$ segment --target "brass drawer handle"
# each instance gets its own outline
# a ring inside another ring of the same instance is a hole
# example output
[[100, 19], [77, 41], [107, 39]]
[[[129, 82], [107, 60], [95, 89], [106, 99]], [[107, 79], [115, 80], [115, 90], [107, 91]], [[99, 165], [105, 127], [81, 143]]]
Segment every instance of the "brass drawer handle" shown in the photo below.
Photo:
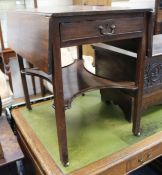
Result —
[[[112, 24], [109, 28], [108, 24], [107, 27], [105, 27], [101, 25], [98, 27], [101, 34], [104, 35], [110, 35], [114, 34], [116, 29], [116, 25]], [[112, 32], [109, 32], [110, 31]]]
[[147, 155], [148, 159], [152, 158], [152, 154], [150, 153]]
[[138, 159], [138, 162], [141, 164], [145, 163], [144, 162], [144, 160], [142, 159]]

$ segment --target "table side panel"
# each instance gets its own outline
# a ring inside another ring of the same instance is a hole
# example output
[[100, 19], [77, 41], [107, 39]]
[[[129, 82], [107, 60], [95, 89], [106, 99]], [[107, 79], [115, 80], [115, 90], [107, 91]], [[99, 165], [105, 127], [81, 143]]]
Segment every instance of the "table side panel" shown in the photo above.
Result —
[[47, 17], [43, 15], [30, 14], [18, 13], [9, 13], [8, 16], [8, 37], [9, 47], [13, 49], [16, 53], [27, 59], [30, 62], [36, 67], [48, 73], [48, 64], [49, 44], [49, 23], [50, 17]]

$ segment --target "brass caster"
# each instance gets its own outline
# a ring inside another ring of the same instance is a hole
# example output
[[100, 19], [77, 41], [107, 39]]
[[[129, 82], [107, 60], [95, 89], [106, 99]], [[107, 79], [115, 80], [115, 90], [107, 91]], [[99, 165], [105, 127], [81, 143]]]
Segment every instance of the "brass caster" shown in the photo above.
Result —
[[69, 167], [70, 163], [68, 162], [63, 166], [68, 167]]

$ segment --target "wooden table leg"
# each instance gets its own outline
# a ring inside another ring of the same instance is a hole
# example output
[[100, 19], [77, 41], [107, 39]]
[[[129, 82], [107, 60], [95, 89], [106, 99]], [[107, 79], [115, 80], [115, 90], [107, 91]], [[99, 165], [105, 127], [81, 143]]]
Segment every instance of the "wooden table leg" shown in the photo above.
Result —
[[31, 106], [30, 102], [30, 98], [27, 85], [26, 75], [23, 73], [21, 73], [21, 71], [25, 70], [24, 69], [23, 58], [19, 55], [17, 55], [19, 64], [21, 77], [23, 87], [25, 98], [26, 104], [28, 109], [31, 110], [32, 109]]
[[[59, 30], [59, 26], [58, 24], [54, 25], [52, 21], [51, 25], [54, 26], [58, 26], [56, 27], [52, 27], [54, 31], [52, 31], [53, 33], [53, 69], [53, 91], [55, 96], [54, 101], [55, 108], [56, 122], [58, 139], [59, 151], [60, 155], [60, 159], [64, 166], [68, 166], [69, 164], [68, 156], [67, 139], [66, 128], [65, 111], [64, 100], [63, 83], [62, 76], [61, 59], [60, 40], [59, 36], [60, 36]], [[56, 21], [55, 21], [56, 23], [58, 22]]]
[[53, 88], [55, 96], [54, 100], [55, 108], [56, 122], [57, 130], [58, 140], [60, 156], [61, 162], [62, 162], [64, 166], [68, 166], [68, 157], [67, 140], [66, 128], [65, 111], [63, 95], [63, 91], [62, 78], [62, 72], [61, 67], [57, 69], [58, 70], [54, 72], [56, 73], [57, 72], [56, 76], [54, 76], [54, 90]]
[[139, 39], [139, 46], [137, 55], [136, 72], [136, 85], [138, 86], [138, 90], [135, 92], [134, 101], [134, 105], [133, 122], [133, 131], [134, 135], [140, 135], [140, 123], [142, 104], [143, 90], [144, 80], [144, 76], [145, 60], [146, 44], [145, 40], [145, 36], [141, 39]]

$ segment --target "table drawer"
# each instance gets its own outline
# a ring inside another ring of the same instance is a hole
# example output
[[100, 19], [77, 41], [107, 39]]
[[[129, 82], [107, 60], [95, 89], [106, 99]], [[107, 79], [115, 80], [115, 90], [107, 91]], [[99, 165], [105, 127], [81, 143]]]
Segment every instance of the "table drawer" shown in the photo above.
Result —
[[119, 164], [114, 166], [102, 171], [103, 172], [96, 174], [99, 175], [120, 175], [118, 174], [123, 175], [127, 174], [126, 173], [126, 164], [127, 163], [123, 162]]
[[133, 19], [131, 18], [120, 18], [101, 20], [89, 20], [73, 22], [67, 22], [61, 23], [60, 27], [61, 35], [61, 42], [63, 43], [72, 41], [77, 40], [82, 40], [90, 38], [93, 39], [99, 39], [104, 37], [108, 37], [120, 35], [131, 33], [142, 32], [144, 27], [143, 21], [143, 17], [134, 17]]
[[152, 147], [152, 148], [146, 150], [141, 153], [137, 154], [129, 159], [128, 158], [127, 165], [127, 172], [129, 172], [139, 167], [144, 165], [149, 162], [158, 157], [162, 154], [162, 145], [161, 143], [157, 145]]

